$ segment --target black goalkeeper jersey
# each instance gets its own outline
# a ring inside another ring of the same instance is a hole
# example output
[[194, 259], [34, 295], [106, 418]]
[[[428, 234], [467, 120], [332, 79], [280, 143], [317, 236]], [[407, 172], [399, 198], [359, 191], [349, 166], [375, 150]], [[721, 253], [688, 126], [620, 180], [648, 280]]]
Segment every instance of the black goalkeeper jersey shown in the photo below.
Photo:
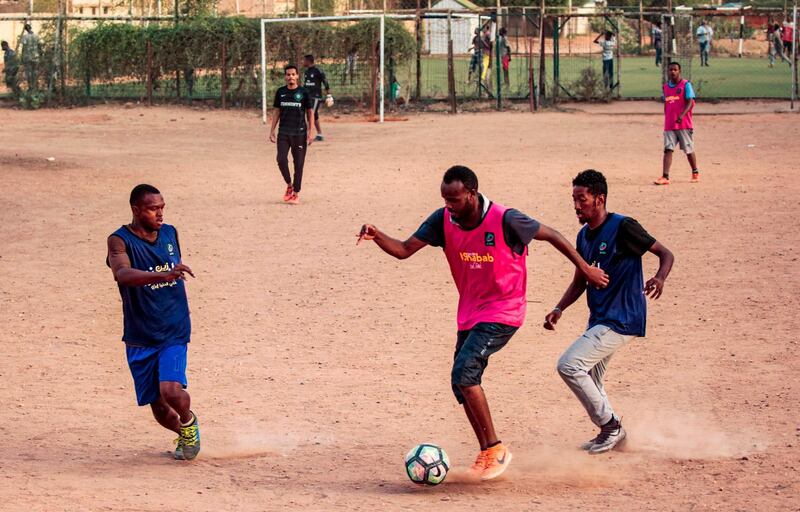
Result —
[[322, 98], [322, 93], [323, 85], [326, 90], [329, 90], [329, 85], [325, 73], [320, 69], [315, 66], [313, 66], [305, 70], [304, 77], [304, 86], [309, 92], [312, 98]]
[[283, 86], [277, 90], [273, 106], [280, 109], [279, 134], [290, 135], [305, 135], [307, 130], [306, 121], [306, 110], [313, 108], [313, 102], [307, 89], [300, 87], [293, 89]]

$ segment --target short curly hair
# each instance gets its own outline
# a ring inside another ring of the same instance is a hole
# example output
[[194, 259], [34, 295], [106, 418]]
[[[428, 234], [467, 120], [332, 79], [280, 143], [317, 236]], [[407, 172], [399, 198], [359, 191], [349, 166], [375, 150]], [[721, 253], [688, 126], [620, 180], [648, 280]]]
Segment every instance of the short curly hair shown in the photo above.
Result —
[[606, 179], [602, 173], [593, 169], [588, 169], [579, 173], [572, 181], [573, 186], [582, 186], [587, 188], [592, 195], [596, 197], [600, 194], [607, 195], [608, 193], [608, 188]]
[[467, 190], [474, 191], [478, 191], [478, 179], [476, 175], [472, 170], [465, 166], [457, 165], [449, 168], [444, 175], [443, 180], [444, 184], [449, 184], [459, 180]]

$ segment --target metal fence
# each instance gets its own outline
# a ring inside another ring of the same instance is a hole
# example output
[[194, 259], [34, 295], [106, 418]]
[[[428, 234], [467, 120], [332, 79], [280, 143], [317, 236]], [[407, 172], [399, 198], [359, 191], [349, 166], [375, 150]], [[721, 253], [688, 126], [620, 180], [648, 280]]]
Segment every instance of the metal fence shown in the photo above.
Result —
[[[414, 56], [386, 60], [385, 97], [390, 104], [447, 102], [449, 109], [482, 101], [501, 108], [509, 101], [523, 104], [533, 110], [543, 104], [565, 101], [660, 98], [667, 62], [681, 62], [684, 77], [691, 80], [700, 99], [751, 98], [793, 99], [797, 91], [797, 36], [795, 12], [735, 10], [731, 11], [617, 12], [547, 12], [543, 17], [537, 8], [506, 8], [483, 12], [413, 9], [417, 2], [397, 2], [398, 8], [411, 9], [400, 23], [416, 43]], [[164, 65], [164, 52], [181, 52], [154, 39], [139, 49], [140, 63], [122, 68], [112, 59], [88, 71], [81, 66], [82, 56], [74, 44], [80, 33], [97, 23], [101, 17], [41, 15], [31, 23], [39, 39], [39, 59], [35, 63], [23, 61], [22, 17], [0, 17], [0, 36], [18, 50], [17, 82], [23, 95], [30, 90], [39, 91], [33, 102], [74, 103], [108, 100], [211, 102], [220, 106], [259, 106], [261, 73], [257, 32], [250, 43], [208, 44], [201, 62]], [[336, 98], [374, 109], [378, 56], [376, 47], [356, 50], [341, 41], [316, 52]], [[268, 49], [267, 80], [274, 85], [281, 83], [283, 64], [296, 61], [310, 42], [297, 42], [292, 48]], [[103, 23], [155, 27], [181, 23], [174, 17], [102, 17]], [[5, 70], [0, 96], [14, 95]], [[363, 4], [364, 8], [375, 8], [376, 2]], [[705, 31], [709, 41], [700, 38]]]

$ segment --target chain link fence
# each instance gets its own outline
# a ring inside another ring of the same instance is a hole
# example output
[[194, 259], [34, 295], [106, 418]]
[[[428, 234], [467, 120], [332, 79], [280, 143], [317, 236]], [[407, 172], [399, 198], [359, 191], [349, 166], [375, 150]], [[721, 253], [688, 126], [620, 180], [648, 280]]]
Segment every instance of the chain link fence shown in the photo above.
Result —
[[[790, 98], [796, 85], [797, 39], [793, 16], [777, 11], [677, 11], [673, 14], [638, 12], [596, 13], [594, 8], [578, 9], [569, 14], [541, 14], [537, 8], [502, 8], [495, 12], [416, 10], [417, 2], [395, 2], [407, 14], [387, 20], [385, 97], [390, 106], [447, 101], [451, 110], [482, 101], [499, 108], [511, 101], [534, 109], [541, 104], [563, 101], [660, 98], [667, 62], [681, 62], [684, 77], [691, 79], [700, 99], [751, 98]], [[261, 100], [260, 26], [257, 18], [217, 17], [190, 20], [165, 16], [128, 18], [40, 15], [31, 23], [35, 41], [23, 35], [24, 20], [20, 16], [0, 18], [0, 38], [8, 41], [0, 97], [13, 98], [25, 107], [110, 100], [152, 102], [207, 102], [222, 106], [258, 107]], [[265, 69], [269, 91], [283, 84], [283, 67], [290, 62], [301, 66], [303, 54], [314, 54], [317, 66], [326, 73], [331, 90], [339, 102], [375, 109], [379, 71], [377, 20], [325, 22], [312, 19], [303, 22], [267, 24]], [[361, 2], [350, 6], [374, 9], [378, 3]], [[328, 4], [312, 3], [312, 10]]]

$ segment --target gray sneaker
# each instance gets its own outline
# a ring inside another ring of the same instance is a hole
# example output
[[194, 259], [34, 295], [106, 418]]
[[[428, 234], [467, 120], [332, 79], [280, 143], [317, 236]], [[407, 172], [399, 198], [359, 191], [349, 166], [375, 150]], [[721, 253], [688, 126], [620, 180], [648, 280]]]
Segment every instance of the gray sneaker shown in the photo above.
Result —
[[580, 445], [580, 449], [586, 451], [590, 450], [594, 445], [597, 441], [600, 436], [600, 434], [599, 433], [596, 437]]
[[194, 421], [189, 426], [182, 426], [180, 436], [177, 441], [177, 446], [173, 457], [178, 460], [192, 460], [197, 456], [200, 450], [200, 436], [198, 420], [196, 416], [193, 412]]
[[623, 441], [626, 437], [626, 433], [620, 422], [618, 420], [615, 425], [611, 425], [602, 427], [601, 432], [595, 440], [593, 445], [588, 450], [589, 454], [595, 455], [607, 452], [613, 449]]

